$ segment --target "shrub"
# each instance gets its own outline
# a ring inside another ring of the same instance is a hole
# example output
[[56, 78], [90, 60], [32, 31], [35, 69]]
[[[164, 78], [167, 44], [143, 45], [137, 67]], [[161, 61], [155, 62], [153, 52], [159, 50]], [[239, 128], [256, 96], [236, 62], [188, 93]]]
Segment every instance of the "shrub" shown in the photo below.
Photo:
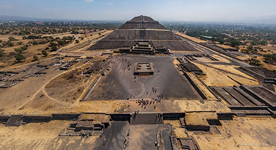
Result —
[[231, 40], [230, 43], [232, 47], [235, 47], [240, 45], [240, 41], [236, 40]]
[[14, 51], [18, 53], [22, 53], [24, 51], [20, 48], [15, 48]]
[[9, 37], [9, 39], [8, 37], [9, 41], [15, 41], [17, 40], [13, 37]]
[[16, 53], [14, 52], [10, 52], [9, 55], [12, 56], [16, 55]]
[[249, 64], [251, 65], [260, 66], [261, 65], [259, 60], [255, 59], [251, 58], [253, 59], [248, 59]]
[[25, 45], [20, 48], [24, 51], [25, 50], [27, 50], [28, 46], [29, 45]]
[[7, 41], [6, 44], [7, 45], [10, 47], [14, 46], [14, 43], [10, 42], [12, 41]]
[[1, 47], [0, 50], [0, 57], [3, 57], [4, 55], [4, 51], [1, 50]]
[[35, 61], [38, 60], [38, 56], [34, 55], [33, 58]]
[[58, 47], [57, 49], [57, 46], [52, 46], [51, 48], [53, 49], [50, 51], [57, 51]]
[[264, 60], [264, 62], [269, 63], [271, 64], [276, 63], [276, 55], [268, 54], [264, 55], [263, 54]]
[[38, 42], [37, 41], [33, 41], [33, 45], [38, 45]]
[[20, 62], [24, 59], [26, 58], [20, 53], [16, 54], [14, 57], [16, 58], [17, 62]]
[[46, 50], [42, 50], [42, 53], [46, 58], [48, 54], [46, 51]]
[[251, 45], [246, 48], [249, 50], [253, 50], [253, 46]]

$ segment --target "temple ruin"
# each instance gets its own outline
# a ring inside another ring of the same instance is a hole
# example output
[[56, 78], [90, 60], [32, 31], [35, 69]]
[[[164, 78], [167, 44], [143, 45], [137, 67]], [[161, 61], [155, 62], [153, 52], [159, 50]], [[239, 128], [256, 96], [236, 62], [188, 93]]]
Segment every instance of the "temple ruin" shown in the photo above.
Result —
[[168, 30], [158, 22], [147, 16], [137, 16], [132, 19], [124, 24], [118, 29], [114, 31], [91, 47], [90, 50], [114, 49], [119, 49], [119, 52], [124, 53], [147, 54], [163, 53], [168, 54], [171, 50], [182, 51], [197, 51], [196, 49], [185, 41], [184, 41], [179, 37], [175, 35], [170, 31]]

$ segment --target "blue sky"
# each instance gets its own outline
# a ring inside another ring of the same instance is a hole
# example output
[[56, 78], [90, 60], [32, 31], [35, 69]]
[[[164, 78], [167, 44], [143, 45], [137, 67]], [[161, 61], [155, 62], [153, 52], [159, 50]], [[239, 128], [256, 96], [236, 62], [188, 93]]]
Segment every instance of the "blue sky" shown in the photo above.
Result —
[[120, 20], [122, 21], [129, 20], [135, 16], [140, 15], [147, 15], [159, 21], [226, 21], [241, 20], [245, 18], [249, 18], [267, 16], [276, 16], [276, 0], [0, 0], [0, 15], [5, 15], [20, 16], [40, 18], [59, 19], [98, 20]]

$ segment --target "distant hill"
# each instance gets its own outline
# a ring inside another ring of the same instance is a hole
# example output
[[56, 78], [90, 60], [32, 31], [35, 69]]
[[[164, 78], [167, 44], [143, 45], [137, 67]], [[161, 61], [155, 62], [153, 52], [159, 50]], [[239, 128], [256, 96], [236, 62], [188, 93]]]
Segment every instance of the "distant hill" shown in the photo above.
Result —
[[36, 18], [29, 17], [19, 16], [12, 16], [0, 15], [0, 21], [50, 21], [55, 19], [50, 19]]
[[[257, 24], [276, 24], [276, 16], [264, 16], [262, 17], [251, 17], [240, 19], [230, 21], [229, 23], [240, 23]], [[36, 18], [20, 16], [14, 16], [0, 15], [0, 21], [66, 21], [64, 20], [68, 21], [70, 20], [66, 19], [54, 19]], [[84, 20], [72, 19], [69, 21], [88, 21], [105, 22], [102, 20]], [[210, 24], [211, 23], [214, 21], [210, 20]], [[225, 22], [222, 19], [221, 23]], [[108, 21], [106, 20], [107, 23]], [[113, 22], [115, 21], [110, 21]], [[228, 22], [227, 20], [226, 23]]]
[[239, 20], [244, 23], [249, 23], [264, 24], [276, 24], [276, 16], [264, 16], [262, 17], [256, 17], [246, 18], [242, 20]]
[[124, 21], [120, 21], [104, 20], [87, 20], [71, 19], [55, 19], [39, 18], [26, 17], [22, 16], [12, 16], [0, 15], [0, 21], [76, 21], [80, 22], [83, 21], [87, 21], [91, 22], [91, 21], [95, 22], [106, 23], [111, 22], [121, 23]]

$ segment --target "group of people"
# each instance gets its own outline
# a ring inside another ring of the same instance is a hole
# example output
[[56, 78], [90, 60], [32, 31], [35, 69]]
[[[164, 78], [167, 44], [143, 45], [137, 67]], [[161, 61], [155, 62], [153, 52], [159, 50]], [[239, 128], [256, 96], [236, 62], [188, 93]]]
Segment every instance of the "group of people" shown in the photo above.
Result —
[[127, 140], [129, 140], [130, 132], [131, 130], [129, 128], [127, 135], [127, 137], [124, 141], [124, 147], [125, 149], [128, 143]]
[[157, 98], [153, 98], [154, 101], [162, 103], [161, 102], [161, 101], [163, 98], [163, 94], [161, 95], [157, 95]]
[[[147, 105], [149, 105], [154, 104], [159, 102], [160, 104], [162, 99], [162, 98], [159, 94], [157, 97], [158, 98], [152, 98], [152, 100], [143, 100], [145, 99], [139, 100], [140, 99], [136, 100], [136, 103], [140, 104], [138, 106], [142, 105], [141, 106], [142, 109], [144, 107], [145, 109]], [[155, 104], [154, 106], [154, 110], [156, 108]]]

